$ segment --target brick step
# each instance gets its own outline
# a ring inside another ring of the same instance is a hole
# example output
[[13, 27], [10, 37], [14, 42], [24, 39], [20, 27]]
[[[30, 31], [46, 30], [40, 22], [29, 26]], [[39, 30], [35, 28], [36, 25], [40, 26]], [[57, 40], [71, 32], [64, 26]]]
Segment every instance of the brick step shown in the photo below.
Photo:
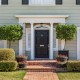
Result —
[[47, 69], [27, 69], [27, 72], [55, 72], [55, 70]]
[[56, 61], [54, 60], [36, 60], [34, 61], [27, 61], [27, 65], [45, 65], [43, 64], [48, 65], [56, 65]]
[[26, 68], [28, 72], [54, 72], [56, 69], [56, 67], [49, 65], [28, 65], [30, 66], [26, 66], [28, 67]]

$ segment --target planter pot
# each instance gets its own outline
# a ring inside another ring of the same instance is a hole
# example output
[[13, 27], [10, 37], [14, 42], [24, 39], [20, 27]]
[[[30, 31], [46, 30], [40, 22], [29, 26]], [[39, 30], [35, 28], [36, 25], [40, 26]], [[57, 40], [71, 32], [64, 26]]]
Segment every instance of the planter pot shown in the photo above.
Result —
[[19, 64], [19, 68], [25, 68], [26, 66], [26, 64]]
[[68, 57], [69, 60], [69, 50], [59, 50], [58, 53], [58, 55], [64, 56]]
[[60, 62], [64, 62], [67, 61], [68, 57], [59, 56], [55, 58], [57, 59], [56, 60]]
[[17, 62], [25, 62], [27, 59], [28, 58], [16, 57]]

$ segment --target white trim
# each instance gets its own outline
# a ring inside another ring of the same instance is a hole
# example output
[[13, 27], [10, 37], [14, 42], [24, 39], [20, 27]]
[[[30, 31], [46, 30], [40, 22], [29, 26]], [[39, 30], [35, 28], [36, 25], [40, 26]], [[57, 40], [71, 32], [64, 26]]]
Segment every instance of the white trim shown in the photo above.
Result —
[[7, 40], [4, 40], [4, 48], [7, 48]]
[[0, 7], [2, 5], [1, 2], [1, 0], [0, 1]]
[[38, 24], [34, 26], [34, 29], [44, 29], [42, 30], [46, 29], [50, 29], [50, 26], [46, 24]]
[[23, 17], [17, 17], [19, 18], [19, 22], [22, 23], [63, 23], [64, 25], [65, 21], [65, 18], [67, 17], [63, 16], [58, 16], [60, 15], [55, 16], [51, 16], [50, 15], [48, 16], [44, 16], [46, 15], [42, 16], [37, 15], [39, 16], [35, 15], [37, 16], [32, 16], [28, 15], [27, 17], [26, 15]]
[[80, 27], [77, 27], [77, 60], [80, 60]]
[[[56, 50], [57, 52], [58, 48], [58, 41], [56, 38], [56, 48], [53, 49], [53, 23], [63, 23], [64, 25], [65, 21], [65, 18], [70, 17], [67, 15], [16, 15], [17, 18], [19, 18], [19, 23], [31, 23], [31, 59], [34, 59], [35, 54], [34, 53], [34, 30], [37, 29], [38, 31], [38, 29], [33, 27], [33, 23], [51, 23], [50, 26], [51, 24], [50, 28], [46, 28], [45, 29], [45, 30], [49, 29], [50, 31], [50, 41], [49, 39], [50, 43], [49, 42], [50, 48], [49, 59], [53, 59], [53, 50]], [[23, 47], [22, 42], [22, 40], [21, 43], [21, 50], [24, 50], [23, 49], [22, 45]], [[43, 28], [38, 28], [42, 30], [45, 28]], [[21, 52], [22, 54], [23, 51]], [[20, 47], [20, 46], [19, 45], [19, 47]], [[20, 48], [19, 49], [20, 51]], [[20, 53], [20, 52], [19, 52], [19, 53]]]
[[[39, 25], [36, 25], [34, 26], [34, 30], [49, 30], [49, 40], [50, 40], [50, 26], [49, 25], [43, 24], [43, 25], [41, 25], [39, 24]], [[49, 59], [50, 59], [50, 54], [49, 54]], [[37, 27], [40, 27], [40, 28], [37, 28]], [[49, 42], [49, 45], [50, 45], [50, 42]], [[49, 50], [49, 53], [50, 53], [50, 50]], [[40, 26], [42, 26], [42, 28]], [[46, 27], [46, 28], [45, 28]], [[35, 46], [35, 45], [34, 46]], [[35, 48], [35, 47], [34, 48]]]
[[53, 59], [53, 23], [49, 23], [51, 24], [50, 29], [50, 41], [49, 39], [50, 43], [49, 41], [50, 46], [50, 50], [49, 48], [50, 52], [49, 55], [49, 59]]
[[31, 34], [31, 28], [26, 28], [26, 50], [29, 51], [31, 50], [31, 46], [29, 49], [28, 41], [29, 42], [28, 38], [28, 34], [32, 35]]
[[[21, 40], [19, 40], [19, 55], [22, 55], [23, 53], [23, 36]], [[23, 23], [19, 23], [23, 28], [23, 35], [24, 33], [24, 29], [25, 29], [23, 25]]]
[[40, 17], [45, 18], [66, 18], [70, 16], [68, 15], [15, 15], [15, 17], [20, 18], [42, 18]]
[[22, 55], [23, 53], [23, 46], [22, 41], [23, 43], [22, 39], [20, 40], [19, 41], [19, 55]]
[[35, 57], [34, 50], [34, 32], [33, 23], [31, 23], [31, 59], [34, 60], [34, 55]]
[[29, 6], [54, 6], [55, 4], [55, 0], [29, 0]]

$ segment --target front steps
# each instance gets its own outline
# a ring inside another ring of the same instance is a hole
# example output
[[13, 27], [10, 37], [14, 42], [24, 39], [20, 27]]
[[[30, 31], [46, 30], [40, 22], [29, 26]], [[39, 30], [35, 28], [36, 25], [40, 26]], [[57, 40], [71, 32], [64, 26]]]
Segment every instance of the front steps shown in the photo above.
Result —
[[33, 61], [27, 61], [27, 72], [54, 72], [56, 69], [56, 61], [54, 60], [35, 60]]

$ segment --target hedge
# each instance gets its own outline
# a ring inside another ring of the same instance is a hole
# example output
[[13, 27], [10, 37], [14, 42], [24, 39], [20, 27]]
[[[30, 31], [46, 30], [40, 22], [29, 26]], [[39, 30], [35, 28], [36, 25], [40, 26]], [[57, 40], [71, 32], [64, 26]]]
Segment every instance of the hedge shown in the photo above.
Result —
[[80, 61], [68, 61], [67, 64], [67, 70], [70, 71], [80, 71]]
[[18, 63], [15, 61], [0, 61], [0, 71], [11, 71], [16, 70]]
[[0, 49], [0, 61], [6, 60], [7, 61], [14, 61], [15, 59], [15, 53], [13, 49], [10, 49], [6, 48], [4, 49]]

